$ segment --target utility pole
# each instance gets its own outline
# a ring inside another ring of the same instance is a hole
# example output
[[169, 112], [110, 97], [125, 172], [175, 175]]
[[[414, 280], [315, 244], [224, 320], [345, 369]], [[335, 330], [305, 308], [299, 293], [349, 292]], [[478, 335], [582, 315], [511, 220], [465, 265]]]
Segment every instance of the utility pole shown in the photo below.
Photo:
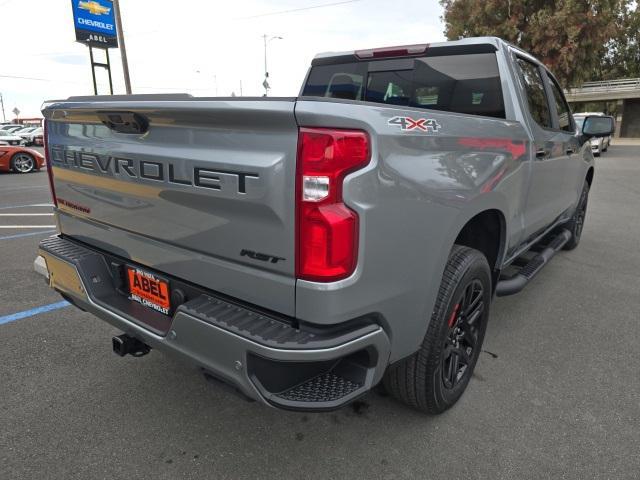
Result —
[[264, 62], [265, 78], [262, 84], [265, 90], [264, 97], [268, 96], [268, 91], [270, 87], [268, 80], [269, 75], [267, 65], [267, 44], [271, 41], [277, 39], [284, 39], [280, 36], [273, 36], [269, 38], [267, 34], [263, 34], [264, 50]]
[[3, 98], [2, 93], [0, 93], [0, 104], [2, 108], [3, 122], [6, 122], [6, 118], [5, 114]]
[[115, 18], [117, 27], [117, 33], [120, 50], [121, 53], [122, 65], [124, 77], [126, 93], [128, 95], [132, 93], [128, 64], [126, 49], [119, 4], [119, 0], [113, 0]]

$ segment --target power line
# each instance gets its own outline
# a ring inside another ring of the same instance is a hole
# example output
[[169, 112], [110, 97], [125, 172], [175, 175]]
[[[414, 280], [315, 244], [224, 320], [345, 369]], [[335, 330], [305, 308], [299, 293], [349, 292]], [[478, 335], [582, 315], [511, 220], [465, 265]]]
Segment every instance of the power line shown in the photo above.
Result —
[[[44, 78], [23, 76], [17, 75], [12, 75], [0, 74], [0, 78], [5, 78], [25, 80], [38, 81], [53, 83], [60, 83], [78, 85], [86, 85], [86, 82], [77, 82], [65, 80], [51, 79]], [[188, 90], [195, 91], [206, 90], [210, 90], [210, 88], [196, 88], [180, 87], [158, 86], [140, 86], [136, 88], [151, 90], [176, 90], [183, 91]]]
[[316, 5], [305, 7], [293, 9], [279, 11], [266, 13], [243, 17], [238, 17], [233, 20], [241, 20], [257, 18], [292, 13], [314, 9], [322, 8], [341, 5], [354, 3], [364, 1], [362, 0], [345, 0], [345, 1]]
[[[334, 6], [338, 6], [348, 4], [360, 2], [364, 0], [345, 0], [337, 2], [315, 5], [293, 9], [270, 12], [250, 16], [242, 17], [237, 17], [225, 19], [218, 19], [219, 21], [230, 20], [244, 20], [291, 13], [297, 13], [297, 12]], [[163, 31], [160, 29], [156, 29], [144, 32], [134, 32], [128, 35], [129, 38], [143, 36], [157, 33]]]
[[[0, 74], [0, 78], [20, 79], [38, 81], [45, 81], [49, 82], [54, 81], [54, 80], [42, 78], [14, 75], [10, 75]], [[61, 79], [60, 83], [70, 83], [77, 84], [80, 82], [76, 82], [62, 81]]]

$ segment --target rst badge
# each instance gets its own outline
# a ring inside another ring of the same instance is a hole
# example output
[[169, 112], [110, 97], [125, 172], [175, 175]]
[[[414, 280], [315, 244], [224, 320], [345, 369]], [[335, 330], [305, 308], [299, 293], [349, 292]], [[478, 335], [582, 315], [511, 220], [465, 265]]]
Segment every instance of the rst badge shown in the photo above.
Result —
[[422, 118], [415, 119], [411, 117], [403, 116], [396, 116], [388, 120], [388, 125], [399, 126], [402, 131], [420, 131], [436, 133], [441, 129], [441, 125], [434, 119]]

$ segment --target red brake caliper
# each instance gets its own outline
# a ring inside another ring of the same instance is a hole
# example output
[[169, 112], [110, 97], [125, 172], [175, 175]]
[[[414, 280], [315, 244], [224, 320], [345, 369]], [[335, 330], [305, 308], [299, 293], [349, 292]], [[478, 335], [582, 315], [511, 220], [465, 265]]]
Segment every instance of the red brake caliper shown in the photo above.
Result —
[[460, 305], [460, 303], [459, 303], [457, 304], [456, 304], [452, 313], [449, 319], [448, 324], [449, 328], [453, 327], [453, 326], [455, 322]]

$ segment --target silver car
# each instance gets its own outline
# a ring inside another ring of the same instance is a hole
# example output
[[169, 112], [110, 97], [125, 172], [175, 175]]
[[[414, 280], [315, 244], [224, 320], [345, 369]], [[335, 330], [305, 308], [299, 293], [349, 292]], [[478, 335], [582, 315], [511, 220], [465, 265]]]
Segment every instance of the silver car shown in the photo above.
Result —
[[[595, 156], [600, 156], [600, 154], [607, 151], [610, 145], [611, 141], [611, 135], [606, 137], [596, 138], [591, 138], [590, 141], [592, 152]], [[578, 129], [581, 129], [585, 119], [588, 116], [605, 116], [605, 114], [600, 112], [587, 112], [574, 115], [574, 118]]]

